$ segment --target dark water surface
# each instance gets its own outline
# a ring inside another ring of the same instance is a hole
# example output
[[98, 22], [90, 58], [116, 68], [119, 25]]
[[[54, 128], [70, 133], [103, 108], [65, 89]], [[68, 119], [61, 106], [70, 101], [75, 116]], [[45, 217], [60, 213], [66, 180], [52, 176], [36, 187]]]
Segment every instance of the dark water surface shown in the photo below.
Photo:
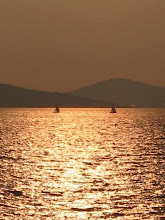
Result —
[[165, 109], [118, 109], [117, 114], [110, 114], [108, 109], [61, 109], [61, 114], [54, 114], [52, 109], [0, 109], [0, 219], [117, 219], [165, 219], [165, 178]]

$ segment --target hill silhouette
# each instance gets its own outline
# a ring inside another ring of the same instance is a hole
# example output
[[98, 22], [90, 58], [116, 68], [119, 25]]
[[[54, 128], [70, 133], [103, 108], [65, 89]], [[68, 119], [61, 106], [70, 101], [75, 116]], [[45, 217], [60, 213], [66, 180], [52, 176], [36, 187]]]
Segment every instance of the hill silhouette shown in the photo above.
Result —
[[74, 95], [67, 94], [54, 92], [50, 92], [40, 91], [28, 89], [20, 88], [18, 87], [5, 84], [0, 84], [0, 107], [55, 107], [57, 103], [62, 107], [97, 107], [110, 106], [104, 101], [99, 101], [91, 100], [87, 98], [81, 98]]
[[133, 106], [140, 107], [165, 107], [165, 87], [162, 87], [149, 85], [145, 83], [141, 83], [136, 81], [119, 78], [115, 79], [114, 79], [103, 81], [98, 83], [83, 87], [79, 89], [70, 92], [69, 94], [76, 95], [82, 97], [110, 102], [125, 107], [129, 107]]

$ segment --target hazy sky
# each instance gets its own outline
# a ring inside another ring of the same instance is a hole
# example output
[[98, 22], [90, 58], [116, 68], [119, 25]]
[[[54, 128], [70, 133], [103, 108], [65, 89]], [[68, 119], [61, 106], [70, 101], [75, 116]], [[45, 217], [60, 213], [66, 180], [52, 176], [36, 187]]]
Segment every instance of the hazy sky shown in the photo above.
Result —
[[157, 85], [165, 86], [165, 0], [0, 0], [0, 83], [6, 83], [29, 88], [33, 88], [54, 91], [66, 91], [89, 84], [116, 77], [128, 78]]

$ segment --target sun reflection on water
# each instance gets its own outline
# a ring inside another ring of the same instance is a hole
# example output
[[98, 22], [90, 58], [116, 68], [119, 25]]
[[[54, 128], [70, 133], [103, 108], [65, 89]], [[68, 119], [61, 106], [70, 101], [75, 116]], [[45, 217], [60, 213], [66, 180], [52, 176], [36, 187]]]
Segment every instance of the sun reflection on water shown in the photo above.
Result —
[[105, 219], [148, 219], [150, 218], [157, 219], [164, 216], [164, 153], [165, 139], [164, 135], [165, 127], [165, 111], [160, 109], [119, 109], [117, 114], [109, 114], [109, 109], [62, 109], [61, 114], [53, 114], [51, 109], [3, 109], [0, 114], [0, 169], [0, 217], [10, 219]]

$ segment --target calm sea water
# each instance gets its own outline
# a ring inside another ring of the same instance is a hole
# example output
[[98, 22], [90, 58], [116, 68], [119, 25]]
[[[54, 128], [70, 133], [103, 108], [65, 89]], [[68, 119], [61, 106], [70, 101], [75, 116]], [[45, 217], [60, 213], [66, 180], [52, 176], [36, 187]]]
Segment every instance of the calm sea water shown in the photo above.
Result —
[[110, 114], [108, 109], [61, 109], [61, 114], [54, 114], [52, 109], [0, 109], [0, 219], [111, 219], [165, 219], [165, 178], [165, 109], [117, 109], [117, 114]]

